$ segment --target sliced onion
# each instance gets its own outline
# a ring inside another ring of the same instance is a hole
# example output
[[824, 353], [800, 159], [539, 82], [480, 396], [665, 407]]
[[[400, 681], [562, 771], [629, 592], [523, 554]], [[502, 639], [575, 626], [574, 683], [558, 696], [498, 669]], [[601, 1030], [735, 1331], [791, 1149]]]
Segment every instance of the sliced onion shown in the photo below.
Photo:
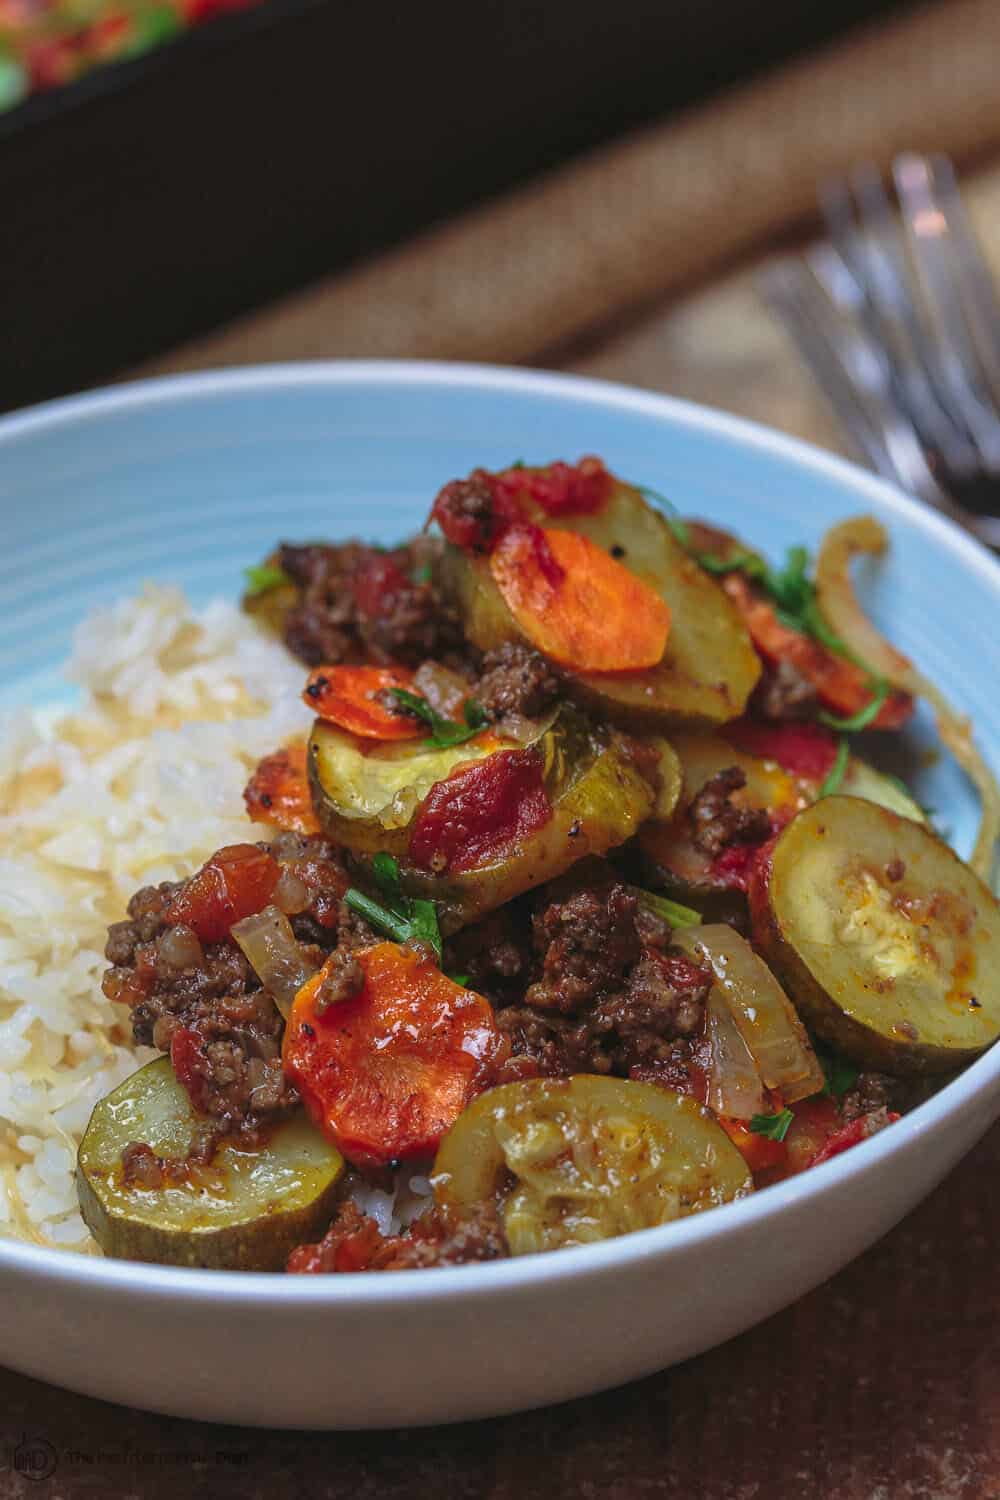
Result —
[[996, 843], [1000, 832], [1000, 786], [973, 742], [970, 720], [956, 714], [939, 689], [881, 635], [860, 607], [850, 577], [850, 563], [855, 554], [881, 555], [887, 548], [887, 532], [873, 517], [861, 516], [837, 524], [823, 538], [817, 560], [816, 583], [818, 603], [827, 622], [855, 655], [893, 687], [923, 698], [933, 707], [941, 740], [948, 747], [981, 796], [981, 820], [976, 842], [969, 865], [983, 880], [991, 880]]
[[417, 692], [423, 696], [434, 711], [443, 717], [461, 719], [462, 705], [470, 694], [470, 683], [458, 673], [436, 662], [429, 660], [419, 666], [414, 675], [414, 686]]
[[766, 1088], [780, 1090], [786, 1102], [793, 1102], [819, 1092], [824, 1086], [824, 1076], [806, 1032], [794, 1007], [767, 966], [740, 935], [722, 923], [675, 932], [673, 941], [708, 963], [717, 979], [711, 993], [720, 993], [729, 1009], [736, 1027], [753, 1058]]
[[294, 935], [287, 916], [272, 904], [261, 911], [238, 922], [231, 929], [231, 934], [286, 1021], [297, 992], [315, 971], [315, 966], [309, 962]]
[[707, 1103], [717, 1114], [744, 1121], [765, 1110], [765, 1094], [759, 1071], [736, 1025], [724, 997], [717, 986], [712, 987], [706, 1009], [706, 1028], [710, 1059]]

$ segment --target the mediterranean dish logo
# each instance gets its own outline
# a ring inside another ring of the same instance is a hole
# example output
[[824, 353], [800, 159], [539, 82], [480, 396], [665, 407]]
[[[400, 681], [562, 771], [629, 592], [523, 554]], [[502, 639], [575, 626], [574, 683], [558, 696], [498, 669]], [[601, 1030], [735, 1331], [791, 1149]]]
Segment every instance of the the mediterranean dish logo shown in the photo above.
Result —
[[12, 1473], [29, 1480], [40, 1481], [52, 1477], [58, 1465], [58, 1452], [46, 1438], [22, 1433], [17, 1441], [0, 1441], [0, 1473]]

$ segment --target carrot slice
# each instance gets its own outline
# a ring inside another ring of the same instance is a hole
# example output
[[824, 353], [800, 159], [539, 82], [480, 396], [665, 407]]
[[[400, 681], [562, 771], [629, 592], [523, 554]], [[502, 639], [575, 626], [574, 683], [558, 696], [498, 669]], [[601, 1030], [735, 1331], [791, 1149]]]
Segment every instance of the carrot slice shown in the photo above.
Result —
[[319, 833], [319, 825], [312, 807], [307, 774], [307, 750], [305, 745], [295, 745], [263, 757], [243, 793], [249, 817], [254, 821], [270, 823], [284, 830], [308, 834]]
[[363, 985], [353, 997], [323, 1006], [323, 984], [336, 956], [298, 991], [287, 1026], [283, 1053], [285, 1072], [296, 1083], [310, 1116], [350, 1162], [366, 1168], [433, 1154], [440, 1140], [472, 1098], [495, 1080], [497, 1070], [509, 1055], [509, 1044], [498, 1028], [489, 1002], [445, 977], [428, 956], [388, 941], [353, 954], [363, 972]]
[[[861, 712], [872, 699], [871, 676], [856, 664], [782, 622], [772, 606], [753, 591], [745, 578], [732, 572], [723, 580], [723, 587], [737, 605], [754, 645], [762, 656], [773, 662], [786, 660], [812, 685], [823, 704], [838, 716], [849, 717]], [[892, 691], [868, 727], [874, 729], [897, 729], [909, 720], [913, 711], [913, 700], [907, 693]]]
[[580, 671], [622, 671], [642, 669], [658, 664], [663, 655], [670, 626], [670, 609], [662, 597], [584, 535], [559, 529], [514, 525], [502, 536], [490, 558], [491, 573], [515, 620], [534, 645], [556, 662]]
[[389, 741], [416, 738], [427, 733], [425, 725], [404, 712], [393, 711], [386, 700], [391, 689], [413, 690], [414, 673], [399, 667], [373, 667], [321, 666], [313, 670], [303, 694], [304, 701], [319, 716], [360, 737]]

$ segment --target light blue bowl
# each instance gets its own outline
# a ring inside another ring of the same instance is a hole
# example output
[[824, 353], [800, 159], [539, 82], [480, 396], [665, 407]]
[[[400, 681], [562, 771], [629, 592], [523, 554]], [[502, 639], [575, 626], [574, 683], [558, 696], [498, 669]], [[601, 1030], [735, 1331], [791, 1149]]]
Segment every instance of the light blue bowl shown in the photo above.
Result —
[[[979, 546], [937, 517], [851, 465], [746, 423], [665, 399], [595, 382], [477, 367], [361, 363], [276, 367], [160, 381], [72, 399], [0, 420], [0, 500], [5, 544], [0, 562], [0, 706], [67, 696], [57, 672], [79, 617], [155, 578], [183, 583], [195, 601], [239, 593], [242, 567], [263, 557], [278, 538], [366, 536], [386, 542], [415, 530], [440, 484], [475, 467], [599, 453], [616, 472], [668, 494], [679, 508], [735, 530], [776, 559], [795, 542], [814, 547], [830, 522], [864, 511], [880, 516], [892, 535], [890, 559], [862, 574], [862, 594], [878, 621], [971, 718], [991, 764], [1000, 768], [1000, 567]], [[720, 1210], [611, 1242], [481, 1267], [369, 1276], [287, 1277], [193, 1271], [93, 1259], [0, 1241], [5, 1364], [95, 1395], [199, 1418], [284, 1426], [378, 1426], [482, 1416], [578, 1395], [689, 1357], [785, 1305], [859, 1253], [933, 1187], [1000, 1111], [1000, 1049], [994, 1048], [933, 1099], [888, 1131], [809, 1173]], [[967, 854], [976, 829], [976, 799], [946, 757], [920, 769], [916, 787]], [[916, 753], [934, 740], [923, 716], [913, 736]]]

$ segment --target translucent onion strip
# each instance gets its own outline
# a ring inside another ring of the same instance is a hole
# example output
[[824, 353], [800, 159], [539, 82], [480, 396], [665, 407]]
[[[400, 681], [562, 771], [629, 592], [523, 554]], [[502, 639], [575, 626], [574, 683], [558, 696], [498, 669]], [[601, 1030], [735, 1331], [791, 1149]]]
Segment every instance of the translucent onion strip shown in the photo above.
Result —
[[850, 576], [850, 561], [857, 555], [882, 555], [889, 544], [885, 530], [872, 516], [860, 516], [837, 524], [825, 535], [819, 551], [816, 572], [817, 599], [824, 618], [847, 646], [875, 673], [885, 678], [893, 687], [924, 698], [935, 711], [939, 735], [972, 782], [981, 798], [981, 821], [969, 866], [983, 879], [990, 881], [1000, 826], [1000, 786], [975, 745], [969, 720], [955, 713], [939, 689], [884, 638], [860, 608]]
[[786, 1102], [793, 1102], [823, 1090], [824, 1076], [806, 1032], [791, 1001], [764, 962], [738, 933], [724, 924], [715, 924], [674, 933], [673, 941], [709, 965], [717, 979], [712, 991], [722, 996], [767, 1088], [780, 1090]]
[[301, 946], [295, 938], [287, 916], [273, 905], [236, 923], [231, 929], [231, 934], [286, 1021], [297, 992], [315, 971], [315, 966], [308, 961]]
[[738, 1120], [747, 1121], [766, 1109], [764, 1087], [757, 1067], [735, 1023], [724, 996], [717, 986], [713, 986], [708, 999], [706, 1015], [706, 1031], [709, 1047], [709, 1073], [707, 1103], [717, 1114]]

